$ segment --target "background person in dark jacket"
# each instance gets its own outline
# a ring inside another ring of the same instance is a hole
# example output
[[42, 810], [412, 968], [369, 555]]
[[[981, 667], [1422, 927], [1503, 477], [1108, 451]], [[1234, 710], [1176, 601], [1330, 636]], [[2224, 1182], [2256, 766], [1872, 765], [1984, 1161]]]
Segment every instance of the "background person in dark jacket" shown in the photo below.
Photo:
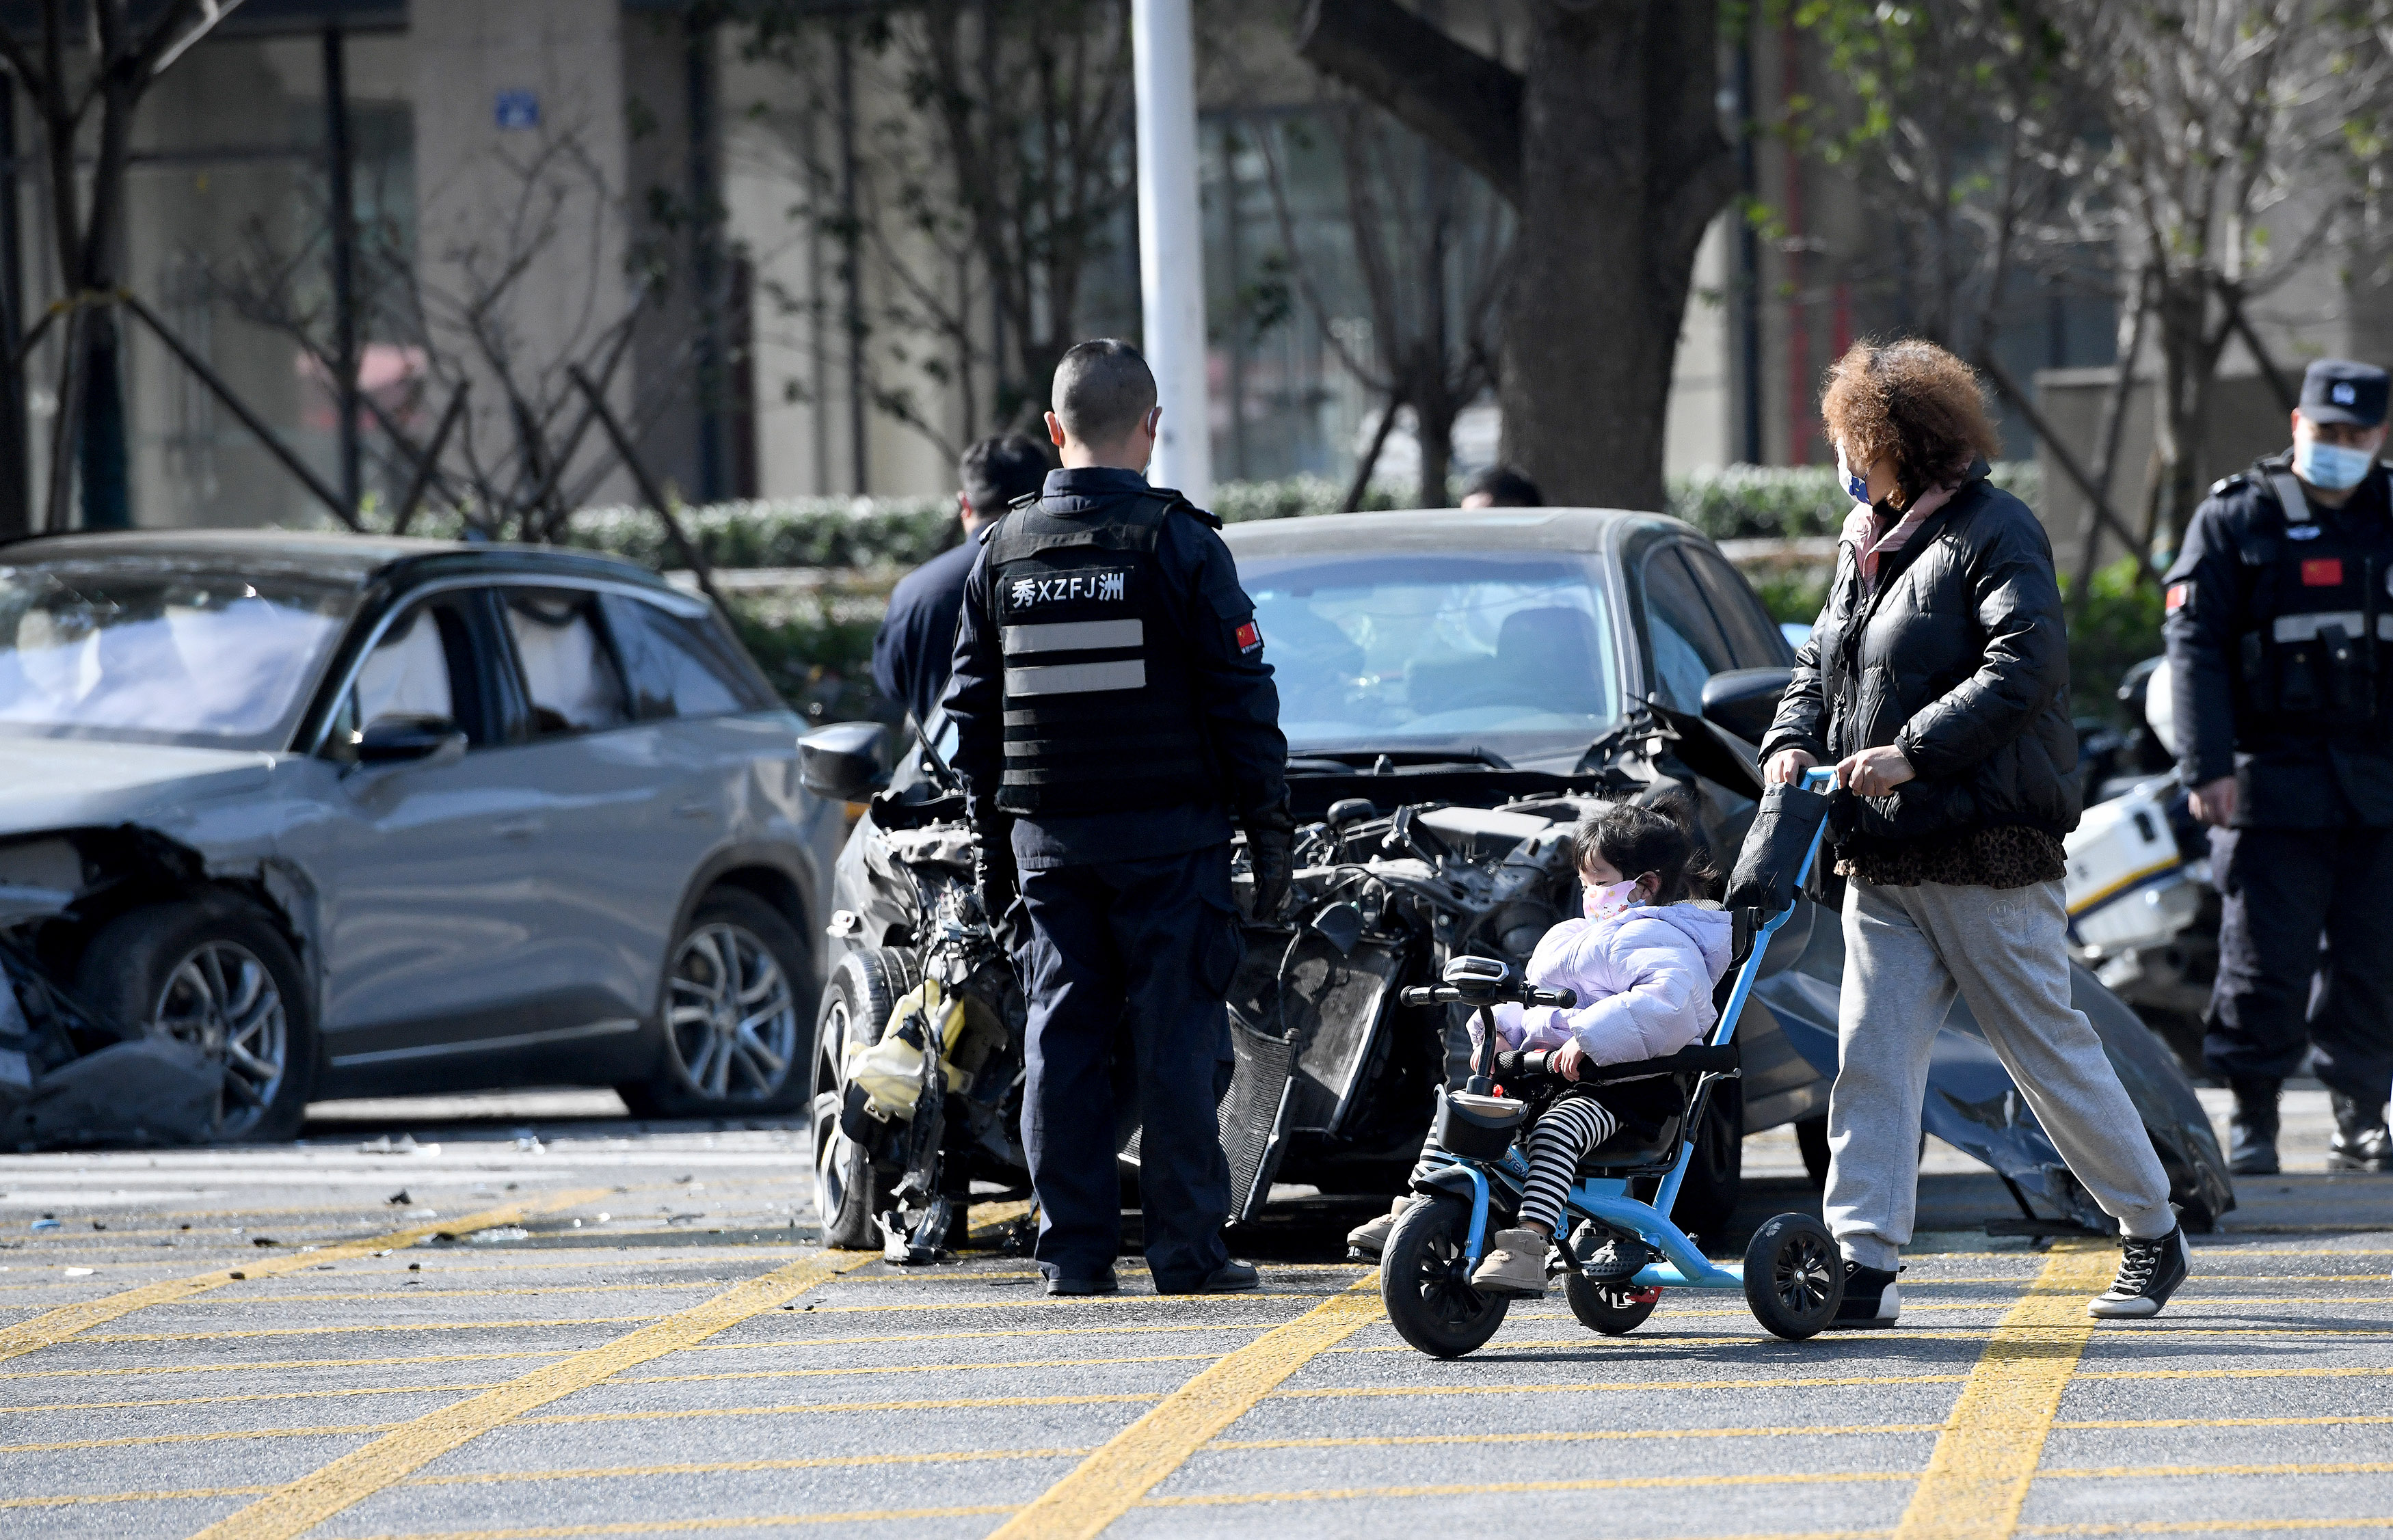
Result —
[[1856, 346], [1830, 370], [1822, 412], [1856, 507], [1846, 522], [1830, 594], [1763, 747], [1767, 779], [1784, 783], [1825, 762], [1850, 791], [1834, 831], [1847, 886], [1838, 1067], [1828, 1113], [1831, 1163], [1823, 1211], [1848, 1262], [1842, 1325], [1885, 1325], [1896, 1318], [1898, 1252], [1913, 1233], [1922, 1104], [1932, 1041], [1959, 994], [2078, 1180], [2123, 1229], [2125, 1256], [2116, 1282], [2087, 1308], [2097, 1317], [2156, 1314], [2189, 1267], [2163, 1167], [2090, 1023], [2070, 1004], [2061, 837], [2079, 818], [2063, 613], [2049, 542], [2031, 510], [1984, 478], [1997, 441], [1968, 366], [1931, 343]]
[[2292, 423], [2293, 447], [2218, 483], [2196, 512], [2166, 583], [2164, 632], [2193, 812], [2211, 826], [2212, 868], [2223, 897], [2219, 963], [2203, 1047], [2207, 1066], [2233, 1088], [2230, 1168], [2253, 1175], [2277, 1172], [2278, 1095], [2312, 1044], [2336, 1121], [2328, 1168], [2393, 1170], [2386, 1112], [2393, 1068], [2393, 484], [2377, 458], [2386, 438], [2387, 373], [2347, 359], [2310, 364]]
[[922, 565], [896, 584], [873, 646], [872, 672], [883, 698], [903, 706], [918, 723], [926, 721], [946, 691], [966, 580], [977, 553], [977, 532], [1019, 498], [1037, 493], [1053, 462], [1043, 447], [1018, 434], [984, 438], [967, 449], [959, 461], [959, 512], [964, 536], [962, 543]]

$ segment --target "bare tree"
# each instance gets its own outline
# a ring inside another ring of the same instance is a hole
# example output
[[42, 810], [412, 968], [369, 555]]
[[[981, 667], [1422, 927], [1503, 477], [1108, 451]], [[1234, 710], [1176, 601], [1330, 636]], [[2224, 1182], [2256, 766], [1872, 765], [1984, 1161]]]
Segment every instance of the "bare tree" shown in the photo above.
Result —
[[1663, 508], [1664, 425], [1672, 372], [1698, 242], [1734, 189], [1735, 164], [1717, 105], [1720, 0], [1521, 0], [1527, 25], [1518, 70], [1471, 47], [1396, 0], [1311, 0], [1299, 29], [1299, 50], [1311, 63], [1388, 110], [1479, 175], [1518, 211], [1512, 276], [1503, 307], [1502, 402], [1506, 450], [1559, 502]]
[[1320, 280], [1303, 256], [1278, 139], [1303, 137], [1301, 124], [1258, 129], [1288, 265], [1331, 354], [1384, 403], [1372, 442], [1359, 460], [1345, 502], [1357, 508], [1399, 411], [1412, 411], [1419, 448], [1419, 506], [1442, 506], [1447, 502], [1454, 424], [1460, 412], [1497, 380], [1497, 319], [1509, 267], [1510, 219], [1486, 189], [1445, 153], [1348, 97], [1326, 100], [1318, 119], [1337, 143], [1353, 259], [1371, 319], [1373, 347], [1367, 355], [1352, 346], [1323, 295]]
[[[782, 65], [797, 88], [794, 100], [759, 110], [781, 124], [816, 195], [806, 214], [843, 252], [843, 278], [856, 296], [842, 328], [874, 406], [952, 452], [961, 447], [928, 413], [910, 381], [885, 376], [876, 356], [913, 365], [924, 381], [954, 389], [965, 405], [964, 437], [975, 436], [980, 401], [994, 400], [996, 426], [1033, 421], [1057, 359], [1081, 335], [1086, 277], [1108, 254], [1131, 197], [1129, 25], [1123, 0], [935, 0], [869, 6], [832, 19], [804, 0], [768, 0], [752, 14], [752, 54]], [[835, 122], [857, 113], [855, 142], [804, 131], [807, 120]]]
[[[135, 113], [154, 80], [234, 6], [179, 0], [136, 8], [128, 0], [41, 0], [38, 26], [0, 24], [0, 59], [25, 91], [40, 131], [45, 179], [59, 272], [68, 291], [60, 299], [65, 318], [43, 523], [51, 529], [65, 529], [79, 464], [85, 527], [120, 529], [131, 521], [121, 329], [114, 310], [124, 238], [125, 188]], [[88, 174], [77, 162], [89, 153]]]

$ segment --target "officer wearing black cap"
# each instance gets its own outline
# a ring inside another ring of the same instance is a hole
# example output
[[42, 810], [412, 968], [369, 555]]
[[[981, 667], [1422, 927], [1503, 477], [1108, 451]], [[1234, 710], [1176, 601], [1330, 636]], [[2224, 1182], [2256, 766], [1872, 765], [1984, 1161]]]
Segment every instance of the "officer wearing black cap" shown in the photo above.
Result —
[[2312, 1046], [2336, 1116], [2329, 1168], [2393, 1170], [2385, 1109], [2393, 1082], [2393, 499], [2378, 453], [2386, 437], [2387, 373], [2369, 365], [2330, 359], [2310, 365], [2292, 421], [2293, 447], [2216, 484], [2196, 513], [2165, 584], [2166, 635], [2182, 772], [2195, 815], [2212, 827], [2212, 868], [2224, 901], [2219, 963], [2204, 1043], [2206, 1064], [2234, 1090], [2230, 1165], [2239, 1174], [2277, 1172], [2278, 1090]]
[[1286, 745], [1262, 635], [1214, 516], [1144, 479], [1159, 421], [1155, 379], [1128, 344], [1102, 339], [1073, 346], [1057, 366], [1047, 423], [1064, 466], [987, 530], [968, 580], [946, 705], [960, 732], [955, 763], [969, 786], [988, 912], [1027, 914], [1029, 1008], [1024, 1138], [1041, 1217], [1035, 1255], [1051, 1294], [1111, 1293], [1121, 1231], [1114, 1067], [1118, 1051], [1135, 1081], [1140, 1134], [1144, 1257], [1158, 1293], [1219, 1292], [1256, 1287], [1257, 1271], [1229, 1258], [1221, 1234], [1230, 1191], [1216, 1115], [1233, 1066], [1225, 998], [1243, 950], [1232, 881], [1233, 818], [1247, 833], [1257, 914], [1275, 918], [1288, 894], [1292, 827], [1285, 798]]

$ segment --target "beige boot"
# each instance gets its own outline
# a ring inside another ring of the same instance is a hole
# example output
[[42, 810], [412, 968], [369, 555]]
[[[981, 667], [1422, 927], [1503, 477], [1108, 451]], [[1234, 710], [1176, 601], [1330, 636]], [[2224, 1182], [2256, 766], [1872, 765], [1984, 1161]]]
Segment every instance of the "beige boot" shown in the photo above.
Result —
[[1472, 1276], [1473, 1286], [1487, 1293], [1518, 1297], [1542, 1297], [1547, 1291], [1546, 1262], [1551, 1237], [1528, 1227], [1499, 1231], [1492, 1237], [1493, 1245]]
[[1353, 1259], [1377, 1259], [1381, 1254], [1394, 1225], [1414, 1201], [1413, 1196], [1397, 1196], [1387, 1213], [1378, 1216], [1349, 1232], [1346, 1240]]

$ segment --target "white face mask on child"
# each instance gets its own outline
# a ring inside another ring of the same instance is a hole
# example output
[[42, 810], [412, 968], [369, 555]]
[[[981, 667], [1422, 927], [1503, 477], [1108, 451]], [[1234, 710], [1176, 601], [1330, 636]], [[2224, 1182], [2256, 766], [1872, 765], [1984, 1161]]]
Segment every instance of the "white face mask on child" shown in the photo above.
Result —
[[1588, 920], [1596, 920], [1611, 918], [1640, 903], [1637, 894], [1640, 880], [1632, 879], [1599, 887], [1589, 887], [1584, 890], [1583, 913]]

